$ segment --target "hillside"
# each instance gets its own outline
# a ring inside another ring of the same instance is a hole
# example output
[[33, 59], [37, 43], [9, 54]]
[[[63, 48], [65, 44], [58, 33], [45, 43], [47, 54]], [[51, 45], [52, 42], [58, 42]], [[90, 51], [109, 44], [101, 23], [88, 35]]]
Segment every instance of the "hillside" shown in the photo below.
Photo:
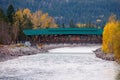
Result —
[[116, 14], [119, 19], [120, 19], [120, 1], [118, 0], [0, 0], [0, 7], [5, 8], [3, 9], [7, 9], [7, 8], [9, 4], [13, 4], [16, 10], [20, 8], [28, 8], [34, 12], [35, 11], [39, 9], [43, 11], [44, 12], [48, 12], [50, 16], [52, 16], [56, 19], [57, 23], [63, 24], [62, 23], [68, 24], [72, 19], [76, 24], [77, 22], [84, 23], [92, 23], [96, 24], [100, 26], [103, 26], [106, 22], [108, 18], [112, 13]]

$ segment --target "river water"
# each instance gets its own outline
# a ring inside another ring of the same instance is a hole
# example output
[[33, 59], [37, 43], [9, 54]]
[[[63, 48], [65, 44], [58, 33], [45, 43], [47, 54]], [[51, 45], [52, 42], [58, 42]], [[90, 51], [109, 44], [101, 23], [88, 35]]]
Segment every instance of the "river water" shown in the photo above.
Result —
[[[79, 48], [63, 48], [51, 50], [50, 53], [40, 54], [28, 56], [19, 57], [19, 58], [3, 62], [0, 62], [0, 80], [120, 80], [119, 67], [117, 63], [112, 61], [106, 61], [95, 57], [94, 52], [93, 54], [92, 51], [93, 49], [98, 48], [94, 46], [94, 47], [87, 48], [89, 47], [84, 47], [84, 50], [83, 49], [83, 47]], [[70, 50], [78, 51], [76, 52], [73, 52], [69, 53], [69, 51]], [[85, 54], [85, 51], [86, 50], [87, 51], [91, 51], [91, 52], [87, 53], [87, 52]], [[84, 51], [79, 53], [78, 50], [82, 50]], [[63, 51], [64, 51], [68, 51], [68, 53], [64, 52]], [[55, 51], [60, 51], [58, 53]], [[60, 52], [61, 50], [63, 52]]]

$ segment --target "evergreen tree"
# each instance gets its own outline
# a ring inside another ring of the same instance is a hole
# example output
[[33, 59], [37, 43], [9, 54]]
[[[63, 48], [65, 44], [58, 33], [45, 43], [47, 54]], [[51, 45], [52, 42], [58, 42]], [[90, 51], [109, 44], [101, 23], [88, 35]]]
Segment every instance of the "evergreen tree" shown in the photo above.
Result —
[[9, 5], [7, 10], [7, 14], [8, 22], [12, 25], [14, 22], [14, 17], [13, 19], [15, 12], [13, 5]]

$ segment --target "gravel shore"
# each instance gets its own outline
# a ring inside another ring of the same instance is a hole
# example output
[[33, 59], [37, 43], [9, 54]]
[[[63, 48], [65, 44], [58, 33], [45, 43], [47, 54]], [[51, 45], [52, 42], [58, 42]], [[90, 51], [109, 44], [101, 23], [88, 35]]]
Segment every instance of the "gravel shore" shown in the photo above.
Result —
[[96, 56], [96, 57], [100, 58], [104, 60], [115, 61], [115, 58], [113, 54], [111, 53], [112, 54], [107, 54], [103, 52], [101, 48], [98, 49], [92, 52], [94, 52]]
[[87, 46], [93, 46], [97, 44], [44, 44], [42, 48], [40, 48], [36, 46], [27, 47], [23, 46], [19, 47], [11, 47], [11, 45], [4, 45], [1, 47], [0, 48], [0, 62], [5, 61], [7, 60], [16, 58], [20, 56], [28, 55], [32, 55], [40, 53], [46, 53], [51, 49], [59, 48], [66, 47], [72, 47]]
[[34, 47], [24, 47], [26, 46], [21, 47], [17, 47], [11, 48], [11, 46], [6, 45], [1, 47], [0, 48], [0, 62], [3, 61], [4, 61], [15, 58], [21, 56], [27, 55], [31, 55], [39, 53], [43, 53], [46, 52], [46, 51], [42, 49], [38, 49]]

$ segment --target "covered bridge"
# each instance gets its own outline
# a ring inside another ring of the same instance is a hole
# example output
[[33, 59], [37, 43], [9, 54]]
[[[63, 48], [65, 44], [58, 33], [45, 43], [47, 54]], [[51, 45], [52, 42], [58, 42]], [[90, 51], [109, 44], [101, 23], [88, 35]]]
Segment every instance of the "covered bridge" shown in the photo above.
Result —
[[101, 43], [102, 41], [102, 35], [103, 29], [93, 28], [49, 28], [47, 29], [37, 29], [27, 30], [23, 30], [24, 34], [27, 35], [28, 39], [32, 41], [36, 41], [40, 43]]

